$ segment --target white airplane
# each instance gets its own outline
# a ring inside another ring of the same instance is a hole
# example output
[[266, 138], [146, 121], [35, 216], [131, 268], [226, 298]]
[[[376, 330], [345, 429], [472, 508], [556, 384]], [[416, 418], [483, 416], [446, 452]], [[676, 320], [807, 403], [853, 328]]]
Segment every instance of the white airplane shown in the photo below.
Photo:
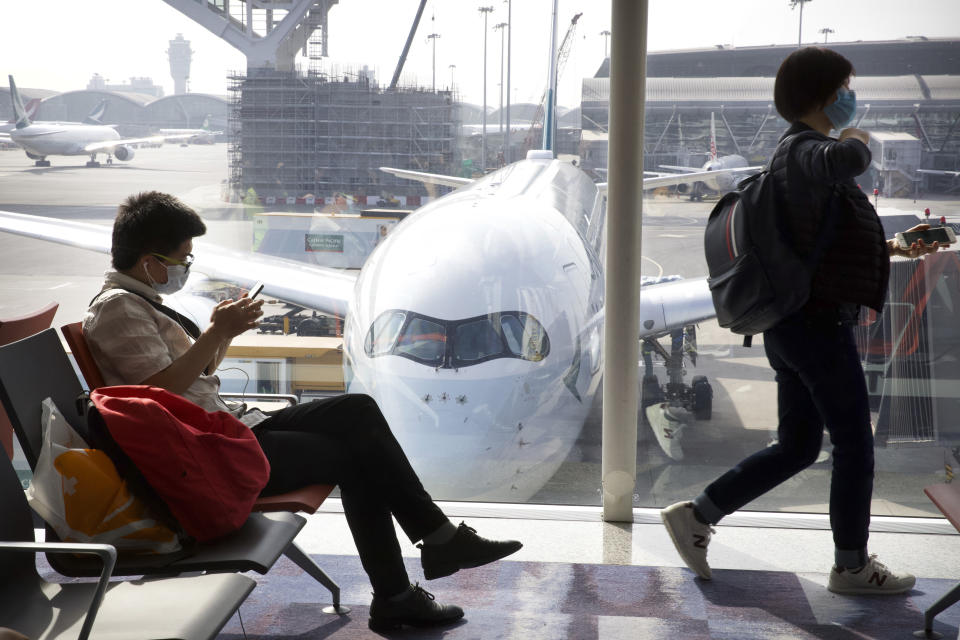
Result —
[[[735, 188], [737, 183], [752, 174], [762, 170], [764, 166], [748, 166], [748, 162], [743, 156], [737, 155], [717, 156], [715, 114], [711, 112], [710, 131], [710, 157], [701, 168], [660, 164], [661, 168], [685, 172], [687, 175], [705, 172], [711, 174], [705, 179], [700, 179], [694, 182], [691, 191], [690, 200], [697, 200], [702, 199], [702, 186], [721, 193], [729, 191]], [[686, 193], [688, 183], [684, 183], [678, 186], [678, 193]], [[667, 176], [672, 175], [661, 173], [657, 176]]]
[[213, 144], [215, 136], [223, 134], [223, 131], [213, 131], [210, 125], [210, 117], [207, 113], [199, 129], [195, 128], [162, 128], [158, 130], [158, 135], [171, 135], [169, 136], [185, 135], [189, 136], [180, 144], [184, 145], [188, 143], [201, 144]]
[[108, 165], [114, 157], [122, 161], [133, 159], [135, 151], [132, 145], [144, 142], [161, 142], [167, 139], [189, 138], [189, 134], [154, 136], [139, 138], [123, 138], [111, 125], [59, 122], [50, 123], [32, 122], [26, 112], [12, 76], [8, 76], [15, 121], [14, 129], [6, 133], [0, 133], [0, 137], [8, 139], [22, 148], [38, 167], [49, 167], [51, 162], [45, 158], [52, 155], [74, 156], [85, 155], [91, 157], [85, 166], [92, 167], [100, 166], [96, 159], [97, 154], [106, 154]]
[[[604, 268], [605, 185], [594, 184], [582, 171], [543, 152], [530, 152], [529, 157], [475, 181], [400, 170], [391, 173], [459, 188], [412, 213], [374, 250], [358, 274], [249, 252], [229, 250], [197, 240], [192, 278], [227, 281], [246, 288], [261, 280], [267, 295], [344, 318], [344, 375], [348, 392], [369, 393], [377, 401], [430, 492], [444, 499], [529, 499], [547, 482], [570, 452], [582, 428], [602, 376]], [[715, 316], [705, 277], [646, 286], [641, 290], [641, 339], [649, 341]], [[110, 227], [0, 211], [0, 230], [108, 253], [112, 234]], [[209, 308], [195, 309], [200, 325], [209, 317]]]
[[[40, 99], [32, 99], [26, 105], [24, 112], [32, 124], [55, 125], [103, 125], [102, 117], [106, 110], [108, 103], [106, 99], [100, 101], [88, 115], [84, 118], [83, 122], [59, 121], [36, 120], [35, 117], [41, 103]], [[16, 127], [17, 118], [13, 118], [4, 125], [0, 125], [0, 134], [12, 132]]]

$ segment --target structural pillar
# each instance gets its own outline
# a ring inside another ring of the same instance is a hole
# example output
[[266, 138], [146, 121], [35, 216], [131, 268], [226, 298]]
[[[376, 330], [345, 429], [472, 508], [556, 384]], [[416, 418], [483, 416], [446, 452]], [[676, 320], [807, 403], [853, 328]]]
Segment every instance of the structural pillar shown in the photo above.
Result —
[[646, 63], [648, 0], [612, 0], [611, 26], [609, 139], [608, 154], [608, 193], [604, 339], [604, 364], [602, 438], [602, 486], [603, 518], [607, 521], [633, 522], [632, 498], [635, 487], [638, 405], [639, 311], [640, 304], [641, 226], [643, 195], [643, 127], [645, 111], [645, 75]]

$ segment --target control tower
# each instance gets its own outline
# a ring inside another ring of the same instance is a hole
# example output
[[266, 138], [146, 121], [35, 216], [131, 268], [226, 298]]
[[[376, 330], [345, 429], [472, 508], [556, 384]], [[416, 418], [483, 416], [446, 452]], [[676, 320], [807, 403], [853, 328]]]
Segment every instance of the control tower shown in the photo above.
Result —
[[189, 40], [185, 40], [182, 35], [178, 33], [175, 39], [169, 41], [169, 47], [167, 51], [169, 59], [171, 76], [174, 78], [174, 94], [177, 95], [188, 93], [188, 84], [192, 54]]

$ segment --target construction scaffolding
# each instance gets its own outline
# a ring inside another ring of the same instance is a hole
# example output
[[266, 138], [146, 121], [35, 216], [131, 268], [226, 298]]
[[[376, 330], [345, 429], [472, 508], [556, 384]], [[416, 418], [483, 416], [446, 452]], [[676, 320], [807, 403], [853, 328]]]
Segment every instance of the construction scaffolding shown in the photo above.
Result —
[[331, 199], [349, 197], [360, 206], [384, 204], [417, 206], [430, 195], [421, 184], [379, 172], [381, 165], [437, 173], [456, 173], [456, 141], [459, 125], [454, 93], [411, 87], [386, 90], [379, 87], [370, 70], [325, 70], [313, 59], [321, 57], [311, 42], [311, 66], [306, 72], [251, 69], [249, 74], [231, 74], [230, 144], [231, 188], [236, 197], [266, 199], [294, 198], [320, 204]]

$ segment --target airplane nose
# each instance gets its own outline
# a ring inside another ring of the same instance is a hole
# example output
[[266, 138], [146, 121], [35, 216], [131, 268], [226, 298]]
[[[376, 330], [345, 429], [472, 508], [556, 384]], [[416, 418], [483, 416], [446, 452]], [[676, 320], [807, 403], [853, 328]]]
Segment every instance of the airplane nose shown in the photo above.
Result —
[[499, 376], [484, 380], [473, 376], [470, 380], [454, 379], [452, 371], [449, 379], [394, 380], [390, 390], [379, 384], [376, 397], [393, 431], [428, 491], [437, 499], [456, 499], [527, 500], [553, 475], [579, 431], [583, 416], [574, 415], [568, 430], [564, 415], [569, 408], [554, 400], [555, 396], [572, 398], [571, 394], [543, 388], [522, 376]]

